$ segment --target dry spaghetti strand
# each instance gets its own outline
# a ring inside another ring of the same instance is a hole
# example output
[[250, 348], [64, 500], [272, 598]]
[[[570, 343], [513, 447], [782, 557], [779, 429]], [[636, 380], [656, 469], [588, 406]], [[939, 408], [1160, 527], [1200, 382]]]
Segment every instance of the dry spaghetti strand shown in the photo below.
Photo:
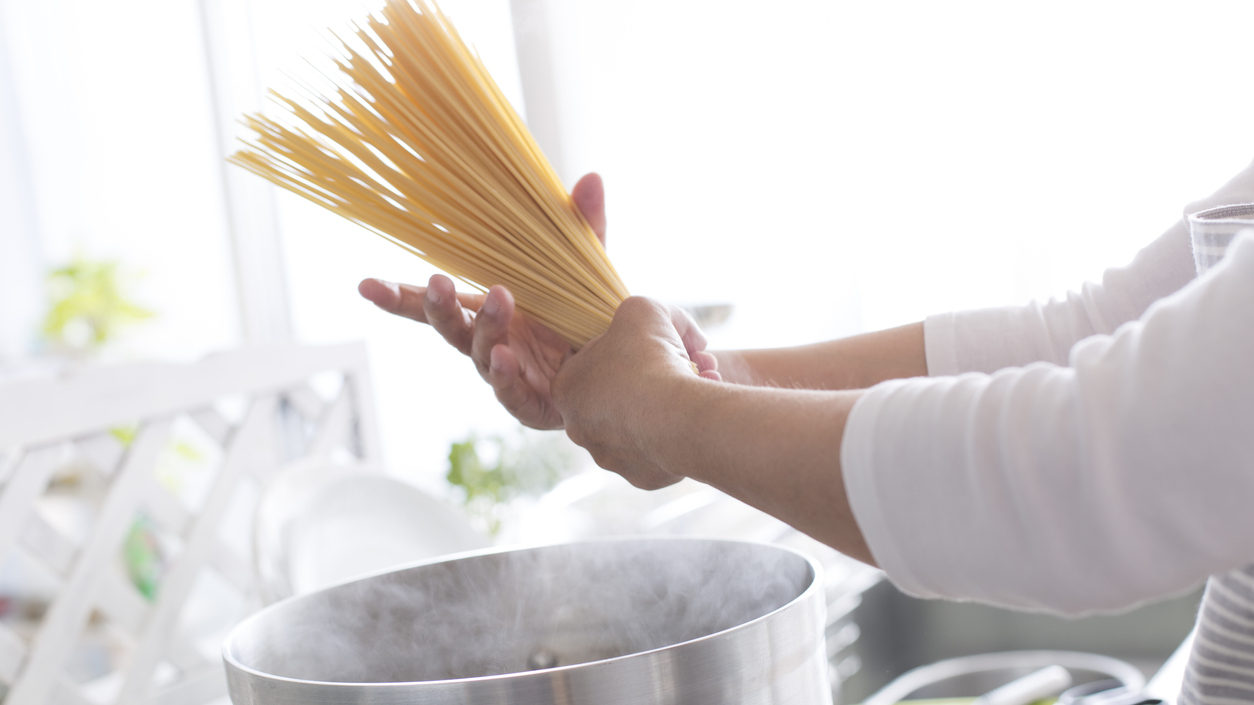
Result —
[[375, 233], [480, 290], [502, 283], [514, 293], [518, 308], [552, 329], [577, 348], [605, 330], [627, 291], [600, 244], [523, 123], [477, 57], [460, 38], [450, 21], [431, 0], [388, 0], [382, 11], [353, 28], [356, 46], [342, 40], [331, 91], [302, 90], [299, 99], [272, 93], [280, 116], [248, 115], [243, 122], [254, 133], [229, 160]]

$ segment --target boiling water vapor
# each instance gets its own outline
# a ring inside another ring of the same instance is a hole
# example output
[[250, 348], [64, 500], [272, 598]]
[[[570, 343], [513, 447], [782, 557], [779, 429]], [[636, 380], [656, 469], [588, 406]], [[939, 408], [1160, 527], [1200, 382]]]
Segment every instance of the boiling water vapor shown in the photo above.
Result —
[[491, 554], [403, 570], [344, 585], [281, 605], [245, 627], [234, 657], [247, 666], [272, 675], [307, 680], [349, 683], [410, 682], [479, 677], [570, 665], [658, 649], [723, 631], [766, 615], [792, 601], [817, 580], [809, 561], [787, 551], [760, 551], [760, 546], [727, 542], [656, 539], [647, 541], [606, 541]]

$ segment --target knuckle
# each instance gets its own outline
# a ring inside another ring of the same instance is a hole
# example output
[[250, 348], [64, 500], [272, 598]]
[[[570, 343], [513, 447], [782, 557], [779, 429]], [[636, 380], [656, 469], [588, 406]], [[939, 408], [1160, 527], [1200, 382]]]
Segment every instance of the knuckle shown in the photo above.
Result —
[[663, 310], [660, 304], [646, 297], [640, 296], [631, 296], [624, 300], [620, 305], [618, 310], [620, 314], [632, 316], [655, 315], [658, 311]]
[[438, 320], [448, 319], [450, 307], [442, 303], [438, 304], [432, 300], [430, 289], [425, 297], [424, 295], [421, 303], [423, 310], [429, 319]]
[[636, 471], [629, 474], [623, 473], [624, 478], [636, 488], [648, 491], [659, 489], [667, 485], [652, 473]]
[[621, 475], [620, 464], [614, 454], [605, 451], [601, 449], [589, 449], [592, 458], [597, 465], [603, 469]]
[[677, 327], [692, 328], [696, 328], [695, 320], [688, 310], [679, 306], [671, 305], [666, 308], [675, 326]]
[[592, 450], [589, 446], [589, 440], [580, 425], [567, 418], [565, 425], [565, 430], [566, 434], [571, 441], [577, 445], [586, 449], [592, 452]]
[[647, 474], [640, 478], [641, 482], [635, 486], [642, 489], [651, 491], [664, 488], [674, 484], [677, 480], [670, 476], [660, 472], [655, 471]]
[[651, 305], [651, 301], [646, 297], [638, 295], [633, 295], [625, 298], [621, 305], [624, 308], [631, 309], [639, 307], [647, 307]]

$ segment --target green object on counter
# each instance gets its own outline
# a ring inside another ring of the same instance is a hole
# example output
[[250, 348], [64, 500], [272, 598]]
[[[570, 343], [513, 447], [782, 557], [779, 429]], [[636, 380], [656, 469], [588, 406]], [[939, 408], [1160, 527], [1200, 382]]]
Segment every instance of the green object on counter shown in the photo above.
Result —
[[157, 537], [151, 526], [151, 521], [141, 514], [132, 524], [123, 544], [123, 558], [128, 575], [139, 592], [150, 602], [155, 601], [164, 567], [164, 560]]
[[451, 445], [448, 457], [449, 465], [444, 479], [463, 494], [463, 505], [471, 515], [481, 521], [488, 533], [495, 535], [501, 530], [502, 508], [515, 499], [542, 495], [570, 473], [579, 452], [563, 435], [547, 433], [528, 433], [520, 428], [515, 434], [473, 435]]

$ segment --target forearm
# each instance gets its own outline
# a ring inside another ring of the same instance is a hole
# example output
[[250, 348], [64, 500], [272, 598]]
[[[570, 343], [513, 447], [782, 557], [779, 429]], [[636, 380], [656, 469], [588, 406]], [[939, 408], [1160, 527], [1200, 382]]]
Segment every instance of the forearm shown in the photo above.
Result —
[[787, 348], [715, 352], [723, 378], [730, 382], [745, 385], [800, 389], [827, 390], [862, 389], [889, 379], [923, 376], [928, 375], [922, 322], [899, 327], [811, 345]]
[[665, 410], [650, 416], [640, 438], [655, 463], [670, 473], [695, 478], [772, 515], [848, 555], [869, 563], [872, 559], [850, 509], [841, 474], [840, 451], [845, 421], [860, 392], [781, 389], [720, 384], [692, 378], [676, 382], [668, 392]]

